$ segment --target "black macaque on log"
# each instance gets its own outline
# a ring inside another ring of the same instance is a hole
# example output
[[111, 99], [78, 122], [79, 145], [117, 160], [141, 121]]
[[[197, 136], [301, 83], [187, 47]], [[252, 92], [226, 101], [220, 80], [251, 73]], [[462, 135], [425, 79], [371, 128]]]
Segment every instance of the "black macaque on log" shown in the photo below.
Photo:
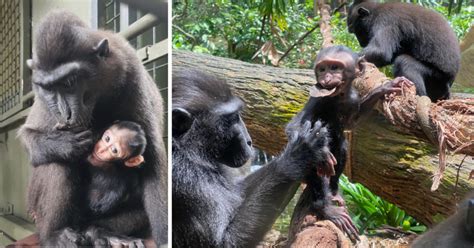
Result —
[[317, 168], [323, 174], [331, 174], [334, 166], [329, 156], [328, 132], [319, 122], [315, 123], [312, 129], [309, 120], [300, 125], [296, 124], [290, 135], [288, 144], [282, 154], [257, 171], [238, 181], [228, 173], [228, 168], [242, 167], [252, 156], [252, 142], [241, 116], [243, 103], [241, 99], [233, 95], [225, 81], [196, 70], [186, 68], [173, 71], [172, 154], [173, 163], [172, 174], [172, 194], [173, 202], [172, 227], [173, 247], [255, 247], [272, 225], [294, 194], [305, 174]]
[[393, 2], [387, 3], [378, 3], [371, 0], [357, 0], [350, 6], [347, 22], [349, 32], [354, 33], [363, 49], [362, 53], [367, 61], [373, 63], [378, 67], [393, 64], [394, 77], [404, 76], [413, 82], [416, 86], [417, 94], [422, 96], [426, 95], [433, 101], [450, 98], [450, 88], [456, 76], [460, 66], [460, 50], [458, 41], [455, 34], [447, 21], [437, 12], [414, 4]]
[[[317, 57], [314, 68], [317, 82], [310, 92], [311, 96], [301, 112], [296, 115], [288, 125], [285, 131], [290, 132], [307, 121], [315, 122], [320, 121], [328, 126], [330, 137], [330, 149], [335, 166], [335, 173], [328, 178], [318, 171], [307, 176], [305, 180], [313, 193], [313, 209], [317, 214], [319, 218], [330, 220], [336, 224], [340, 229], [347, 233], [352, 240], [358, 239], [358, 233], [356, 228], [347, 212], [343, 198], [338, 193], [339, 178], [344, 169], [347, 153], [347, 142], [344, 136], [344, 130], [353, 128], [359, 118], [369, 112], [379, 100], [386, 94], [401, 92], [403, 84], [412, 84], [404, 78], [400, 77], [386, 83], [376, 88], [366, 96], [361, 99], [357, 91], [352, 85], [352, 81], [359, 75], [363, 73], [365, 61], [350, 49], [344, 46], [332, 46], [321, 50]], [[333, 204], [334, 200], [338, 205]]]
[[[118, 236], [134, 235], [147, 237], [151, 235], [158, 244], [167, 243], [167, 165], [166, 152], [162, 138], [163, 118], [162, 98], [156, 85], [137, 57], [135, 51], [124, 38], [111, 32], [94, 30], [88, 27], [75, 15], [66, 11], [56, 10], [44, 17], [36, 29], [33, 56], [27, 63], [32, 70], [32, 81], [35, 100], [25, 124], [20, 128], [19, 135], [29, 154], [33, 168], [28, 191], [28, 210], [36, 214], [36, 225], [42, 246], [71, 246], [84, 245], [83, 241], [96, 244], [95, 237], [85, 237], [100, 228]], [[81, 164], [91, 150], [95, 138], [116, 120], [132, 121], [141, 125], [146, 135], [147, 144], [143, 156], [146, 164], [139, 171], [138, 191], [143, 192], [139, 201], [127, 200], [127, 206], [97, 216], [92, 220], [87, 217], [87, 205], [82, 198], [86, 192], [88, 168]]]
[[456, 213], [445, 220], [426, 233], [416, 239], [412, 245], [412, 248], [422, 248], [426, 247], [435, 248], [453, 247], [460, 248], [470, 248], [474, 247], [474, 192], [471, 192], [465, 201], [461, 203]]

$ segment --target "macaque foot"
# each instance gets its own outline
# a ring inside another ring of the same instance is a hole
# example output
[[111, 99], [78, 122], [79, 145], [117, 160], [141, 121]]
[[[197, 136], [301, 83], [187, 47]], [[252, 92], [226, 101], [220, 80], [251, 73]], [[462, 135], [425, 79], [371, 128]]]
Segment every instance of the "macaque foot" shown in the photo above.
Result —
[[90, 245], [87, 241], [87, 239], [80, 233], [70, 228], [66, 228], [62, 230], [57, 232], [53, 237], [45, 241], [45, 242], [41, 244], [46, 247], [81, 247]]
[[337, 161], [333, 154], [330, 152], [329, 148], [325, 147], [324, 149], [323, 147], [323, 155], [325, 158], [324, 165], [320, 166], [317, 167], [317, 175], [321, 177], [329, 177], [335, 175], [335, 167], [337, 163]]
[[359, 239], [357, 227], [354, 224], [345, 207], [335, 206], [327, 206], [325, 210], [324, 217], [329, 220], [333, 222], [340, 230], [346, 233], [353, 242], [356, 242], [361, 239]]
[[125, 247], [132, 248], [145, 247], [144, 243], [145, 242], [141, 239], [119, 235], [116, 235], [102, 228], [94, 227], [89, 227], [85, 233], [85, 235], [93, 245], [95, 247]]
[[121, 237], [110, 237], [109, 240], [109, 244], [113, 247], [119, 247], [138, 248], [143, 248], [145, 247], [144, 243], [142, 239], [138, 239]]
[[311, 215], [306, 215], [303, 220], [303, 223], [301, 225], [301, 229], [303, 229], [307, 227], [312, 226], [317, 222], [317, 218], [315, 216]]

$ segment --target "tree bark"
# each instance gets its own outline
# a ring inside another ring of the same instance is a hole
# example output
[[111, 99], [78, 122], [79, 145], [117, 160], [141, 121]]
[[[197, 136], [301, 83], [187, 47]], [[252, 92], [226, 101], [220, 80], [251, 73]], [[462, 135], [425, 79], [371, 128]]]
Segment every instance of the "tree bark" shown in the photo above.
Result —
[[[354, 181], [362, 183], [372, 191], [390, 202], [395, 203], [419, 221], [429, 225], [454, 211], [456, 202], [460, 198], [474, 185], [473, 180], [468, 180], [469, 172], [474, 169], [474, 164], [471, 158], [467, 158], [460, 172], [457, 189], [455, 189], [456, 173], [456, 165], [464, 155], [456, 155], [448, 157], [448, 165], [438, 191], [430, 192], [431, 178], [437, 168], [438, 158], [437, 150], [422, 132], [410, 132], [409, 127], [401, 129], [394, 126], [379, 113], [375, 113], [361, 124], [355, 131], [350, 144], [351, 155], [346, 174]], [[284, 126], [303, 106], [309, 97], [308, 90], [315, 83], [312, 70], [277, 68], [207, 55], [175, 50], [173, 54], [173, 70], [178, 69], [195, 68], [225, 79], [233, 88], [235, 93], [242, 98], [247, 105], [244, 111], [244, 119], [254, 142], [255, 146], [271, 154], [279, 153], [286, 143]], [[457, 197], [452, 196], [456, 192]]]

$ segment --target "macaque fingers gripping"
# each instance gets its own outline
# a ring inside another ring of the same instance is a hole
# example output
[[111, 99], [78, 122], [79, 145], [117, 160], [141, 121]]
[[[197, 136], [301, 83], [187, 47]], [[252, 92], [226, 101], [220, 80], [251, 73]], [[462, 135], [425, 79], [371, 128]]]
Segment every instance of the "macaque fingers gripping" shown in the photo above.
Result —
[[323, 152], [325, 152], [326, 159], [324, 163], [317, 167], [317, 175], [323, 177], [328, 177], [336, 175], [335, 168], [337, 161], [333, 154], [328, 150]]
[[358, 232], [357, 228], [352, 221], [351, 218], [344, 207], [335, 206], [331, 205], [333, 206], [327, 206], [325, 210], [324, 211], [323, 216], [324, 218], [329, 220], [335, 224], [338, 228], [347, 234], [352, 241], [355, 241], [360, 240], [358, 236]]

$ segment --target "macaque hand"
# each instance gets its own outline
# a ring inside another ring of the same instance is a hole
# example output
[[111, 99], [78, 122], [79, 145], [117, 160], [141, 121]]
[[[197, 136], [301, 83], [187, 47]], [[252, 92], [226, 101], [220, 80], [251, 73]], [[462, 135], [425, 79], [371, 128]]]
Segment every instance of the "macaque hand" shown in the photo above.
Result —
[[[307, 161], [307, 164], [316, 165], [316, 168], [318, 175], [325, 176], [330, 176], [335, 175], [335, 171], [334, 166], [337, 162], [329, 148], [329, 133], [327, 128], [319, 121], [316, 122], [312, 128], [311, 121], [307, 121], [299, 127], [294, 126], [290, 129], [286, 129], [289, 137], [289, 148], [292, 154], [302, 161]], [[310, 170], [314, 170], [313, 166]]]
[[398, 94], [404, 94], [404, 88], [406, 87], [410, 87], [414, 85], [413, 82], [402, 76], [403, 77], [398, 77], [392, 80], [387, 82], [381, 86], [382, 88], [382, 92], [384, 95], [387, 94], [393, 94], [391, 93]]
[[90, 149], [93, 144], [93, 134], [91, 130], [85, 129], [69, 129], [67, 130], [59, 130], [52, 132], [55, 134], [49, 134], [54, 137], [49, 137], [58, 142], [56, 143], [61, 144], [60, 150], [59, 148], [57, 153], [61, 153], [61, 156], [67, 158], [72, 158], [70, 157], [78, 158], [82, 156]]
[[320, 165], [317, 165], [317, 175], [323, 177], [327, 177], [334, 176], [335, 174], [335, 166], [337, 163], [337, 161], [333, 154], [330, 151], [328, 146], [325, 146], [321, 151], [323, 158], [323, 160]]

